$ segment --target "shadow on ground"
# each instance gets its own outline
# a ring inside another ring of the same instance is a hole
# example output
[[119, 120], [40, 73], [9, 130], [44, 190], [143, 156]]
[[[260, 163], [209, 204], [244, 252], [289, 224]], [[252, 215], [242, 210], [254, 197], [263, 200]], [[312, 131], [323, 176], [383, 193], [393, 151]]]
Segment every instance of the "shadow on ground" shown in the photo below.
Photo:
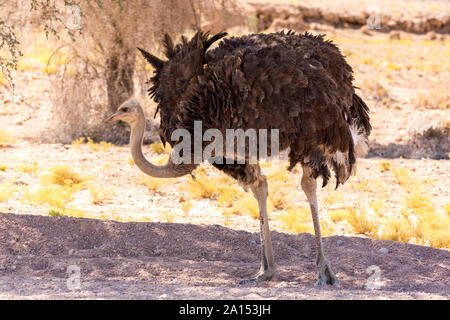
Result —
[[[259, 268], [259, 234], [233, 230], [217, 225], [200, 225], [165, 223], [133, 223], [63, 217], [51, 217], [0, 213], [0, 298], [134, 298], [189, 298], [193, 299], [224, 298], [282, 298], [289, 299], [312, 298], [448, 298], [450, 283], [450, 255], [449, 251], [397, 242], [355, 237], [333, 236], [323, 239], [328, 256], [341, 283], [339, 288], [313, 288], [316, 277], [314, 236], [306, 233], [296, 235], [272, 232], [275, 256], [279, 275], [274, 281], [242, 286], [238, 285], [239, 280], [252, 274]], [[75, 264], [80, 268], [83, 287], [78, 291], [67, 290], [67, 267]], [[365, 287], [369, 282], [378, 286], [379, 290], [366, 291]], [[367, 270], [372, 265], [379, 271], [374, 275]]]
[[374, 142], [370, 143], [370, 148], [367, 157], [372, 158], [376, 157], [394, 159], [394, 158], [417, 159], [428, 158], [436, 160], [449, 160], [450, 147], [450, 143], [448, 135], [444, 136], [428, 138], [421, 136], [412, 138], [406, 144], [391, 143], [384, 145]]

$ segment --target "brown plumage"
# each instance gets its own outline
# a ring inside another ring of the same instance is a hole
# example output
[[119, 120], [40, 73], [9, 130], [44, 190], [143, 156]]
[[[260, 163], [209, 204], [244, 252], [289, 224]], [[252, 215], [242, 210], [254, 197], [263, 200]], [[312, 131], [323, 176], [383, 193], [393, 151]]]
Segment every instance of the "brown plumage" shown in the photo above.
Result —
[[[300, 163], [303, 169], [302, 186], [311, 205], [318, 249], [319, 284], [337, 282], [322, 248], [315, 190], [317, 177], [321, 176], [325, 187], [330, 176], [330, 169], [335, 172], [337, 186], [347, 180], [355, 167], [355, 153], [363, 155], [367, 148], [367, 138], [371, 131], [367, 105], [355, 93], [352, 70], [336, 46], [330, 41], [324, 40], [324, 35], [314, 36], [308, 33], [297, 35], [293, 33], [254, 34], [224, 39], [216, 48], [208, 50], [214, 42], [224, 37], [227, 33], [220, 33], [212, 37], [207, 33], [199, 32], [190, 41], [182, 36], [180, 44], [174, 45], [169, 36], [165, 36], [163, 43], [168, 61], [162, 61], [144, 50], [139, 49], [156, 70], [150, 81], [150, 94], [158, 104], [157, 112], [161, 115], [160, 137], [163, 142], [173, 143], [170, 138], [174, 129], [183, 128], [189, 130], [193, 136], [194, 121], [202, 121], [203, 132], [211, 128], [219, 129], [223, 133], [228, 129], [279, 129], [279, 150], [289, 149], [289, 169]], [[262, 247], [262, 270], [252, 280], [271, 279], [274, 268], [266, 210], [267, 182], [258, 165], [242, 164], [213, 164], [218, 168], [252, 189], [260, 207]]]
[[[280, 130], [280, 151], [289, 147], [290, 170], [298, 163], [310, 163], [315, 177], [322, 175], [324, 187], [330, 175], [330, 167], [335, 171], [337, 184], [345, 182], [352, 170], [355, 159], [351, 125], [367, 138], [371, 131], [367, 106], [354, 92], [352, 69], [347, 63], [337, 47], [330, 41], [325, 41], [322, 35], [314, 36], [310, 34], [296, 35], [292, 32], [269, 34], [256, 34], [226, 39], [216, 48], [206, 52], [213, 42], [227, 34], [221, 33], [210, 38], [208, 33], [199, 33], [189, 41], [183, 37], [180, 44], [174, 46], [170, 37], [166, 36], [163, 42], [168, 61], [162, 62], [142, 50], [144, 56], [156, 69], [149, 92], [158, 104], [158, 109], [161, 113], [161, 126], [160, 133], [162, 141], [171, 143], [170, 138], [173, 131], [178, 128], [193, 130], [193, 120], [201, 120], [205, 131], [210, 128], [225, 129], [269, 129], [276, 128]], [[337, 150], [345, 155], [345, 163], [338, 163], [333, 157]]]

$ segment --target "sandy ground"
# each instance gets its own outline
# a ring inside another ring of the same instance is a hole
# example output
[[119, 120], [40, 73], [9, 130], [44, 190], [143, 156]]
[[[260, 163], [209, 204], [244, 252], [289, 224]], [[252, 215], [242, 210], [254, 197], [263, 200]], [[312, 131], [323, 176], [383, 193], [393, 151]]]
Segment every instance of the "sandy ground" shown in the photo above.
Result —
[[[316, 275], [314, 237], [309, 234], [290, 235], [272, 231], [278, 275], [274, 281], [258, 284], [238, 285], [239, 280], [252, 274], [259, 266], [259, 234], [229, 229], [216, 225], [204, 225], [157, 223], [124, 223], [85, 219], [6, 214], [1, 213], [0, 221], [0, 299], [15, 299], [103, 298], [112, 299], [299, 299], [446, 299], [450, 298], [450, 253], [444, 250], [401, 243], [352, 237], [332, 236], [324, 239], [324, 244], [341, 284], [336, 288], [317, 288], [313, 286]], [[70, 290], [72, 282], [67, 271], [70, 266], [78, 266], [80, 270], [80, 289]], [[368, 290], [364, 288], [369, 284], [378, 285], [379, 289]], [[367, 272], [370, 266], [378, 271], [374, 274]]]
[[[256, 284], [238, 285], [240, 280], [251, 275], [259, 268], [259, 221], [247, 215], [224, 216], [213, 200], [208, 199], [194, 200], [189, 214], [182, 211], [181, 204], [192, 196], [179, 188], [189, 177], [169, 180], [154, 192], [139, 183], [140, 173], [136, 167], [127, 163], [130, 156], [128, 147], [114, 147], [97, 153], [84, 146], [77, 148], [70, 145], [42, 143], [42, 139], [52, 127], [51, 86], [48, 76], [35, 72], [18, 72], [16, 76], [17, 90], [15, 97], [4, 87], [0, 87], [0, 128], [12, 133], [19, 141], [0, 149], [0, 163], [8, 168], [0, 173], [0, 183], [12, 182], [30, 191], [39, 186], [39, 176], [54, 164], [69, 164], [77, 171], [92, 177], [92, 183], [115, 191], [115, 196], [99, 204], [93, 204], [88, 190], [80, 191], [71, 205], [84, 212], [84, 218], [48, 217], [48, 206], [23, 203], [20, 192], [0, 204], [0, 299], [337, 299], [448, 299], [450, 295], [450, 251], [410, 244], [356, 237], [337, 224], [335, 231], [339, 236], [324, 237], [326, 252], [341, 283], [338, 288], [316, 288], [315, 246], [312, 234], [287, 234], [274, 211], [270, 223], [278, 274], [274, 281]], [[370, 107], [373, 129], [369, 157], [359, 161], [357, 175], [335, 192], [331, 182], [329, 187], [318, 191], [321, 219], [329, 222], [328, 210], [359, 205], [367, 207], [370, 201], [381, 199], [386, 206], [389, 215], [399, 215], [404, 193], [391, 172], [378, 170], [380, 161], [391, 161], [393, 168], [405, 167], [412, 171], [418, 179], [428, 179], [427, 189], [437, 209], [441, 211], [450, 198], [450, 161], [429, 159], [438, 151], [415, 146], [412, 133], [421, 131], [431, 124], [450, 123], [448, 108], [415, 106], [417, 92], [434, 89], [438, 92], [448, 92], [450, 88], [449, 78], [439, 65], [448, 63], [440, 52], [448, 52], [448, 39], [428, 44], [426, 35], [401, 34], [412, 43], [390, 42], [388, 34], [365, 35], [356, 30], [330, 29], [325, 32], [334, 36], [355, 69], [357, 86]], [[308, 203], [300, 189], [300, 172], [294, 170], [289, 176], [293, 184], [292, 198], [299, 206], [306, 207]], [[80, 267], [80, 290], [68, 289], [69, 270], [72, 266]], [[401, 69], [388, 72], [381, 66], [390, 61], [401, 65]], [[38, 173], [25, 173], [18, 168], [35, 163]], [[373, 83], [381, 84], [387, 92], [384, 103]], [[415, 159], [404, 159], [399, 151], [411, 148]], [[336, 203], [326, 204], [325, 197], [338, 194], [340, 198]], [[377, 187], [356, 191], [354, 187], [367, 182]], [[423, 66], [431, 59], [435, 64], [433, 73]], [[152, 158], [156, 157], [149, 147], [144, 147], [145, 154]], [[392, 3], [383, 0], [382, 8], [390, 8]], [[436, 2], [439, 7], [426, 6], [438, 11], [444, 2]], [[425, 5], [419, 1], [409, 1], [415, 5]], [[218, 174], [209, 167], [208, 174]], [[448, 158], [448, 147], [442, 154]], [[364, 62], [366, 58], [372, 58], [373, 62]], [[404, 9], [395, 3], [396, 10]], [[367, 290], [367, 285], [378, 289]]]

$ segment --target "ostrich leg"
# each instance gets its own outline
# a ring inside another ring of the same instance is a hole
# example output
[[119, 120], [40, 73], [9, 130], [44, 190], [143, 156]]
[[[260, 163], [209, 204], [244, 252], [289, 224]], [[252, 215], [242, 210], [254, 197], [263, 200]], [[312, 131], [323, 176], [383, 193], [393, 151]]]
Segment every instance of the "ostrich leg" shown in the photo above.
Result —
[[275, 272], [275, 267], [274, 263], [272, 246], [268, 221], [267, 208], [268, 186], [266, 177], [262, 173], [259, 164], [212, 164], [217, 168], [236, 179], [246, 190], [250, 188], [258, 203], [259, 208], [260, 220], [261, 253], [261, 266], [259, 272], [247, 279], [242, 280], [239, 284], [243, 284], [266, 280], [271, 280]]
[[313, 222], [315, 233], [317, 252], [317, 258], [316, 262], [319, 272], [319, 276], [316, 285], [326, 285], [324, 284], [336, 285], [338, 284], [338, 280], [332, 271], [330, 263], [325, 256], [322, 243], [319, 219], [318, 210], [318, 206], [316, 192], [317, 184], [316, 179], [312, 177], [312, 171], [307, 165], [302, 166], [303, 172], [301, 182], [301, 186], [307, 197], [310, 206]]
[[266, 177], [261, 172], [259, 165], [257, 167], [257, 179], [250, 187], [258, 203], [259, 209], [261, 248], [261, 266], [259, 272], [251, 278], [245, 279], [239, 283], [242, 284], [263, 280], [271, 280], [275, 272], [275, 267], [274, 263], [272, 246], [267, 212], [267, 208], [268, 186]]

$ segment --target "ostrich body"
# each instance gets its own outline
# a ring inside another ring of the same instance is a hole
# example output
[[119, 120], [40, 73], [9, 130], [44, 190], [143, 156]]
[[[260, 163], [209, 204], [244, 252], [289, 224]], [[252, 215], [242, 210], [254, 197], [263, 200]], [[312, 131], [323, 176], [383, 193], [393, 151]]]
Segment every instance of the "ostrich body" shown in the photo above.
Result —
[[[336, 188], [347, 180], [356, 168], [355, 155], [363, 155], [367, 149], [367, 138], [371, 130], [367, 106], [354, 92], [352, 69], [346, 62], [336, 46], [322, 36], [302, 35], [281, 32], [270, 34], [256, 34], [225, 39], [214, 49], [207, 51], [211, 44], [227, 35], [222, 32], [210, 38], [208, 33], [197, 33], [190, 41], [183, 37], [180, 44], [174, 45], [169, 36], [165, 35], [164, 44], [167, 61], [163, 61], [143, 50], [139, 49], [148, 62], [156, 69], [151, 81], [150, 94], [158, 104], [161, 117], [160, 134], [161, 140], [175, 146], [170, 137], [175, 129], [184, 128], [193, 134], [194, 121], [202, 121], [202, 131], [214, 128], [223, 132], [227, 129], [279, 129], [279, 150], [289, 149], [289, 171], [299, 162], [303, 170], [301, 186], [307, 197], [312, 215], [317, 246], [318, 285], [338, 283], [324, 252], [321, 238], [316, 191], [316, 179], [321, 176], [325, 187], [330, 177], [330, 168], [335, 172]], [[212, 164], [252, 191], [259, 205], [261, 233], [261, 268], [257, 274], [241, 283], [273, 279], [275, 268], [270, 237], [266, 204], [268, 193], [267, 181], [258, 164], [250, 164], [247, 156], [244, 164], [230, 163], [226, 161]], [[140, 104], [134, 100], [129, 100], [122, 105], [109, 121], [123, 120], [131, 125], [131, 152], [136, 164], [144, 173], [156, 177], [178, 177], [192, 172], [198, 164], [175, 164], [170, 157], [168, 163], [162, 166], [153, 165], [144, 158], [141, 147], [145, 126], [145, 118]], [[220, 157], [237, 157], [227, 154]]]

